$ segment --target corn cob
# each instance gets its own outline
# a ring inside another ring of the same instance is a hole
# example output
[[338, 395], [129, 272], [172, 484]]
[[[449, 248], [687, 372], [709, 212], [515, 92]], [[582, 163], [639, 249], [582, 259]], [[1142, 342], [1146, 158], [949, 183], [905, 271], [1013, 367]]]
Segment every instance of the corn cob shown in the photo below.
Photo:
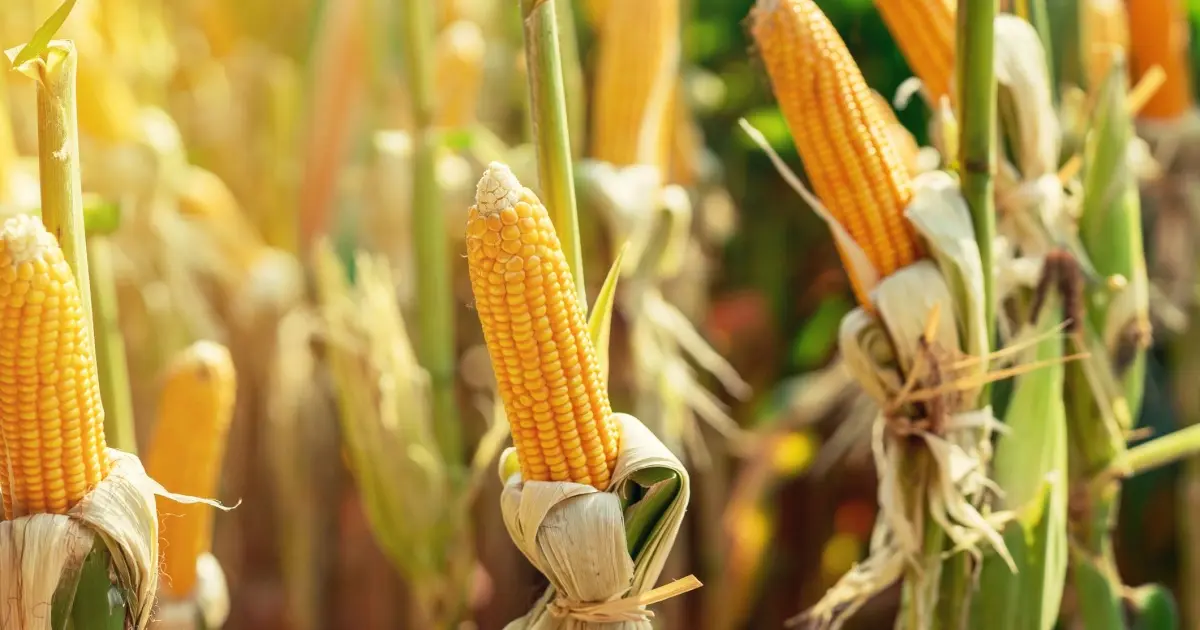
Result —
[[911, 132], [900, 122], [888, 101], [879, 92], [871, 91], [872, 98], [875, 102], [877, 109], [885, 120], [888, 137], [903, 163], [910, 174], [915, 176], [920, 170], [919, 161], [920, 147]]
[[1087, 0], [1084, 5], [1084, 27], [1088, 44], [1087, 51], [1087, 63], [1088, 85], [1097, 88], [1103, 84], [1116, 57], [1125, 54], [1129, 47], [1129, 27], [1125, 7], [1121, 0]]
[[[160, 397], [157, 426], [147, 458], [147, 473], [171, 492], [206, 498], [215, 496], [219, 480], [227, 433], [232, 419], [236, 387], [235, 371], [229, 351], [223, 345], [202, 340], [187, 348], [169, 367]], [[181, 598], [188, 596], [196, 585], [196, 560], [211, 547], [213, 511], [209, 506], [201, 504], [184, 505], [160, 501], [158, 506], [162, 536], [164, 587], [171, 595]]]
[[[817, 195], [864, 252], [882, 279], [923, 256], [922, 246], [903, 214], [911, 196], [911, 179], [889, 137], [887, 123], [857, 67], [833, 26], [812, 0], [759, 0], [752, 14], [752, 31], [770, 76], [772, 86]], [[870, 308], [867, 293], [852, 273], [851, 280], [860, 303]]]
[[1142, 118], [1166, 120], [1177, 118], [1189, 110], [1193, 105], [1188, 57], [1189, 51], [1189, 27], [1182, 0], [1137, 0], [1128, 2], [1132, 75], [1136, 82], [1146, 72], [1156, 65], [1161, 66], [1165, 74], [1165, 82], [1139, 112]]
[[946, 96], [953, 99], [951, 86], [955, 63], [955, 0], [875, 0], [876, 7], [913, 71], [934, 99]]
[[595, 96], [590, 143], [593, 157], [615, 165], [652, 164], [665, 171], [670, 143], [672, 96], [677, 80], [680, 50], [680, 19], [679, 0], [609, 0], [605, 11], [595, 83]]
[[36, 513], [65, 513], [107, 476], [110, 466], [103, 430], [104, 418], [90, 331], [79, 288], [58, 244], [37, 217], [18, 215], [8, 219], [0, 230], [0, 298], [5, 302], [0, 338], [0, 485], [6, 519]]
[[602, 29], [605, 20], [605, 16], [608, 10], [612, 0], [584, 0], [583, 5], [584, 14], [588, 24], [595, 30], [598, 31]]
[[692, 186], [698, 181], [703, 147], [702, 132], [690, 108], [683, 85], [679, 83], [673, 92], [670, 126], [670, 145], [668, 153], [668, 182], [682, 186]]
[[446, 27], [438, 36], [436, 53], [437, 91], [437, 108], [434, 121], [437, 126], [454, 128], [466, 126], [473, 121], [483, 74], [485, 43], [482, 31], [477, 24], [467, 21], [457, 21]]
[[582, 310], [579, 305], [572, 274], [546, 209], [533, 192], [522, 186], [507, 166], [492, 162], [477, 186], [476, 205], [469, 208], [466, 239], [470, 277], [478, 313], [525, 480], [568, 481], [591, 485], [602, 490], [608, 486], [616, 461], [620, 439]]

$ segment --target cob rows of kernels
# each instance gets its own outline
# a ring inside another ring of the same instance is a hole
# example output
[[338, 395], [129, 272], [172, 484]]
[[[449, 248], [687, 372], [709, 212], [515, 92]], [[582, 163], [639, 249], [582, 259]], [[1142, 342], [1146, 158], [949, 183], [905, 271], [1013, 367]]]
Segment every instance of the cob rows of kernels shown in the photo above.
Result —
[[[670, 147], [671, 121], [679, 52], [680, 23], [679, 0], [608, 0], [601, 18], [604, 24], [600, 34], [590, 146], [594, 158], [616, 165], [653, 164], [665, 170]], [[650, 155], [639, 155], [644, 131], [647, 124], [658, 124]]]
[[470, 277], [478, 313], [519, 459], [524, 480], [571, 481], [607, 489], [618, 455], [620, 438], [571, 273], [545, 206], [503, 165], [493, 162], [478, 183], [476, 205], [469, 209], [466, 240]]
[[3, 305], [0, 334], [0, 483], [5, 519], [36, 513], [65, 513], [107, 476], [110, 466], [103, 429], [104, 417], [89, 325], [82, 304], [80, 290], [56, 240], [36, 218], [21, 214], [7, 220], [0, 231], [0, 301]]
[[[752, 13], [752, 30], [771, 79], [771, 84], [817, 195], [865, 253], [882, 279], [922, 257], [923, 247], [903, 213], [911, 197], [911, 177], [891, 143], [886, 122], [860, 72], [833, 26], [812, 0], [760, 0]], [[870, 300], [851, 273], [856, 295], [862, 304], [869, 307]]]
[[955, 69], [955, 11], [954, 0], [875, 0], [875, 4], [888, 29], [914, 72], [934, 99], [939, 99], [944, 96], [952, 98], [952, 79]]
[[1178, 0], [1138, 0], [1128, 3], [1132, 75], [1136, 79], [1156, 65], [1164, 69], [1165, 81], [1140, 111], [1140, 117], [1148, 119], [1169, 120], [1177, 118], [1192, 108], [1190, 68], [1188, 59], [1189, 49], [1189, 27], [1183, 3]]
[[[175, 492], [198, 497], [216, 496], [227, 433], [233, 416], [236, 382], [234, 366], [229, 352], [225, 347], [213, 342], [201, 341], [191, 346], [168, 367], [160, 398], [157, 427], [147, 459], [147, 474]], [[196, 560], [211, 548], [213, 512], [209, 506], [201, 504], [184, 505], [160, 499], [158, 504], [162, 536], [164, 587], [168, 593], [181, 598], [189, 595], [196, 586]]]

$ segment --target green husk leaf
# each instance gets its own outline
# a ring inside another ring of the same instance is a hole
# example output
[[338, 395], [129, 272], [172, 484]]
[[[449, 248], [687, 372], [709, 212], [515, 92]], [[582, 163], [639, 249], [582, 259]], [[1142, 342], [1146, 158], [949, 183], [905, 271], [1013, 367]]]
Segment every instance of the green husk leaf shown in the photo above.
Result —
[[66, 0], [35, 32], [28, 42], [12, 60], [10, 68], [16, 68], [40, 55], [47, 47], [55, 35], [65, 22], [76, 4], [76, 0]]
[[[640, 494], [625, 510], [625, 528], [630, 554], [636, 561], [653, 529], [663, 517], [667, 509], [678, 494], [681, 481], [676, 473], [666, 468], [649, 468], [633, 474], [632, 479], [641, 489]], [[631, 494], [639, 491], [633, 490]]]
[[110, 555], [102, 540], [97, 536], [94, 546], [85, 559], [80, 573], [71, 608], [69, 628], [76, 630], [123, 630], [127, 611], [125, 595], [119, 587], [111, 582], [109, 575]]
[[616, 290], [621, 271], [622, 261], [629, 246], [626, 242], [617, 254], [589, 316], [588, 328], [590, 337], [594, 345], [600, 372], [607, 383], [609, 371], [609, 345], [612, 317], [616, 296]]

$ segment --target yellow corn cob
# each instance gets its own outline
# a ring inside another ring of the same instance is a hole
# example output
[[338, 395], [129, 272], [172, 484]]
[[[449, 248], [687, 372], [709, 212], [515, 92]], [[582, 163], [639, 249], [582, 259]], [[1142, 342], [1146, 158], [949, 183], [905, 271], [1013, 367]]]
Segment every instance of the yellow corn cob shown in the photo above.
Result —
[[[833, 26], [812, 0], [759, 0], [752, 14], [752, 31], [770, 76], [772, 86], [817, 195], [865, 253], [882, 278], [922, 257], [922, 246], [903, 213], [911, 195], [911, 179], [889, 137], [887, 123], [855, 63]], [[855, 293], [862, 305], [870, 307], [865, 290], [851, 273]]]
[[593, 157], [616, 165], [651, 164], [665, 171], [671, 131], [670, 116], [673, 92], [678, 78], [680, 47], [680, 23], [679, 0], [609, 0], [604, 15], [604, 26], [600, 37], [590, 144]]
[[599, 31], [603, 26], [605, 19], [605, 15], [608, 10], [612, 0], [584, 0], [583, 4], [583, 8], [586, 20], [593, 30]]
[[875, 5], [914, 73], [921, 81], [930, 95], [936, 100], [944, 96], [954, 99], [951, 86], [955, 63], [955, 0], [875, 0]]
[[888, 137], [892, 145], [896, 150], [907, 171], [914, 176], [919, 172], [919, 161], [920, 147], [911, 132], [900, 122], [888, 101], [878, 92], [872, 91], [872, 100], [876, 102], [876, 107], [883, 117], [885, 121]]
[[6, 519], [36, 513], [65, 513], [107, 476], [110, 466], [103, 430], [104, 418], [89, 324], [82, 305], [80, 290], [57, 242], [36, 217], [18, 215], [8, 219], [0, 230], [0, 298], [4, 306], [0, 335], [0, 472], [0, 488]]
[[689, 106], [682, 84], [677, 84], [672, 101], [668, 155], [669, 155], [668, 169], [668, 182], [686, 187], [695, 184], [699, 174], [701, 153], [703, 149], [703, 141], [702, 132]]
[[435, 123], [439, 126], [453, 128], [466, 126], [473, 122], [480, 89], [482, 83], [485, 42], [481, 28], [473, 22], [460, 20], [449, 25], [439, 34], [436, 53], [437, 91], [437, 106]]
[[478, 313], [525, 480], [571, 481], [606, 489], [616, 462], [620, 437], [616, 425], [569, 267], [545, 208], [531, 190], [522, 186], [507, 166], [492, 162], [477, 186], [476, 205], [469, 208], [466, 239], [470, 277]]
[[[214, 497], [219, 483], [227, 433], [233, 416], [236, 387], [235, 371], [229, 351], [216, 342], [200, 341], [187, 348], [168, 368], [159, 403], [158, 422], [147, 458], [147, 473], [171, 492], [206, 498]], [[213, 512], [209, 506], [201, 504], [184, 505], [160, 499], [158, 506], [162, 536], [164, 587], [172, 596], [182, 598], [191, 594], [196, 582], [196, 563], [199, 556], [209, 551], [211, 545]]]
[[1189, 51], [1189, 28], [1182, 0], [1138, 0], [1128, 2], [1132, 75], [1135, 81], [1155, 65], [1161, 66], [1165, 74], [1165, 82], [1140, 111], [1140, 116], [1149, 119], [1174, 119], [1188, 111], [1193, 105], [1188, 55]]
[[1129, 27], [1125, 8], [1122, 0], [1087, 0], [1084, 5], [1084, 30], [1087, 40], [1087, 63], [1088, 85], [1097, 90], [1105, 81], [1116, 55], [1125, 55], [1129, 47]]

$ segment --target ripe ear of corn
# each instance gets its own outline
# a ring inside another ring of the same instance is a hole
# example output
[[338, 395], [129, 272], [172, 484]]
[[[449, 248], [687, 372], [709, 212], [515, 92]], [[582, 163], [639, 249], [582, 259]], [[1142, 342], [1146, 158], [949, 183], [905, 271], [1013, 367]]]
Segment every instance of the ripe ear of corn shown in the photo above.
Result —
[[[157, 426], [147, 458], [147, 473], [171, 492], [206, 498], [216, 495], [225, 448], [226, 437], [233, 415], [236, 387], [235, 369], [228, 349], [214, 342], [200, 341], [187, 348], [169, 367], [160, 397]], [[211, 545], [213, 513], [209, 506], [202, 504], [183, 505], [160, 499], [158, 505], [163, 554], [162, 572], [166, 577], [162, 589], [180, 599], [191, 594], [196, 584], [196, 562], [200, 555], [209, 551]]]
[[[751, 15], [752, 31], [771, 79], [771, 83], [816, 194], [864, 252], [882, 279], [922, 257], [923, 247], [903, 213], [911, 197], [911, 178], [889, 137], [888, 123], [836, 30], [812, 0], [759, 0]], [[849, 274], [859, 302], [870, 309], [870, 299], [854, 274]]]
[[1087, 63], [1088, 85], [1096, 88], [1103, 85], [1116, 56], [1126, 54], [1130, 43], [1128, 18], [1123, 0], [1086, 0], [1083, 10], [1084, 14], [1084, 32], [1088, 43], [1087, 52]]
[[920, 147], [911, 132], [899, 121], [891, 107], [890, 103], [878, 92], [872, 91], [871, 93], [877, 109], [885, 120], [888, 137], [895, 148], [902, 162], [910, 174], [914, 176], [920, 171], [919, 159], [920, 155]]
[[568, 481], [591, 485], [602, 490], [608, 487], [617, 458], [620, 439], [583, 310], [579, 304], [570, 269], [546, 209], [532, 191], [522, 186], [506, 165], [492, 162], [477, 186], [476, 205], [469, 209], [466, 240], [470, 278], [480, 320], [525, 480]]
[[886, 25], [916, 76], [921, 80], [930, 96], [938, 100], [944, 96], [954, 99], [951, 86], [955, 68], [955, 0], [875, 0], [875, 5]]
[[1137, 0], [1128, 2], [1128, 19], [1130, 34], [1130, 53], [1133, 78], [1135, 82], [1154, 65], [1161, 66], [1165, 74], [1165, 82], [1141, 109], [1140, 116], [1147, 119], [1174, 119], [1186, 113], [1193, 105], [1189, 58], [1189, 27], [1184, 5], [1181, 0]]
[[593, 157], [618, 166], [649, 164], [657, 166], [665, 173], [671, 139], [671, 115], [680, 59], [680, 15], [679, 0], [609, 0], [604, 10], [595, 82], [590, 144]]
[[439, 35], [436, 43], [437, 107], [434, 124], [441, 127], [463, 127], [473, 122], [483, 75], [483, 66], [486, 43], [481, 28], [473, 22], [461, 20], [448, 25]]
[[8, 219], [0, 230], [0, 297], [4, 312], [0, 325], [0, 487], [6, 519], [37, 513], [64, 514], [108, 475], [110, 464], [103, 431], [104, 419], [90, 330], [79, 287], [58, 243], [37, 218], [21, 214]]

